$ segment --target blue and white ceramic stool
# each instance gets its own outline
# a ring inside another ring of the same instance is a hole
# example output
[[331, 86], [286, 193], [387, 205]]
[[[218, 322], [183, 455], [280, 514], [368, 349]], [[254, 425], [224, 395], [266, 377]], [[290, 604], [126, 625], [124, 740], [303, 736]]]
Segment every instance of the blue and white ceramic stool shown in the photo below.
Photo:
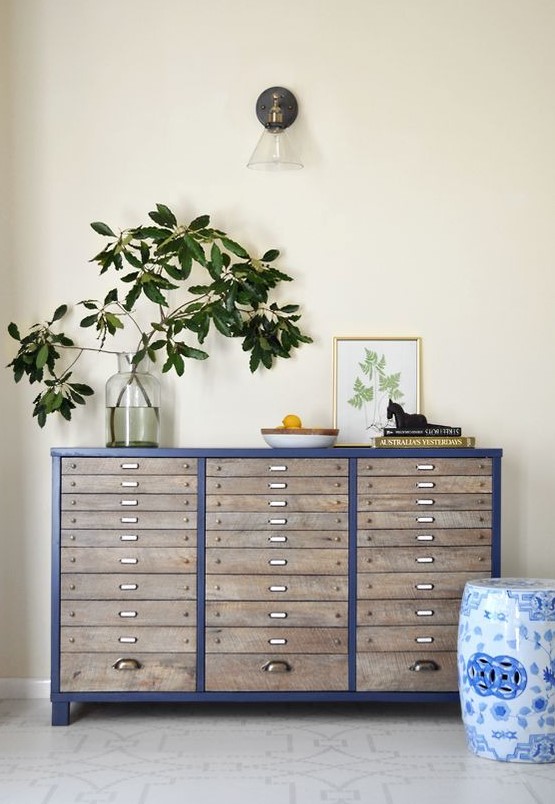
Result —
[[458, 639], [458, 669], [462, 716], [470, 749], [479, 756], [498, 760], [537, 763], [555, 762], [555, 580], [503, 578], [475, 580], [466, 584], [461, 605]]

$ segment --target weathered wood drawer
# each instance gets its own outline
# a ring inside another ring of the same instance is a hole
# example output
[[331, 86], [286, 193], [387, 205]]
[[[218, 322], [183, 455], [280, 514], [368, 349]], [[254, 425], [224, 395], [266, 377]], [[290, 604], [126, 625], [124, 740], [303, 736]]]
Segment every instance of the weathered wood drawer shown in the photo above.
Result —
[[172, 626], [193, 627], [196, 623], [196, 606], [191, 602], [160, 600], [106, 600], [93, 601], [85, 600], [63, 600], [61, 606], [61, 621], [64, 626], [110, 626], [119, 628], [134, 629], [140, 626]]
[[365, 513], [359, 513], [357, 519], [357, 525], [359, 529], [374, 528], [378, 529], [417, 528], [424, 528], [428, 529], [432, 526], [436, 528], [476, 528], [491, 527], [492, 521], [492, 515], [490, 510], [477, 511], [398, 511]]
[[408, 476], [371, 476], [359, 477], [357, 483], [357, 490], [359, 495], [376, 494], [401, 494], [416, 493], [420, 495], [430, 493], [436, 494], [451, 493], [473, 493], [486, 494], [492, 492], [492, 480], [491, 475], [438, 475], [431, 478], [427, 478]]
[[491, 510], [491, 495], [485, 494], [417, 494], [366, 495], [358, 496], [358, 512], [373, 511], [385, 511], [412, 512], [422, 514], [438, 511], [458, 511]]
[[77, 528], [90, 529], [131, 529], [135, 531], [139, 528], [152, 529], [192, 529], [197, 527], [197, 517], [196, 512], [186, 513], [179, 511], [149, 511], [135, 512], [127, 510], [108, 512], [90, 510], [80, 511], [73, 510], [61, 512], [61, 525], [63, 529]]
[[227, 576], [223, 575], [208, 575], [206, 581], [206, 600], [267, 600], [279, 606], [285, 601], [296, 600], [326, 601], [347, 600], [348, 581], [345, 575], [340, 576], [260, 575]]
[[195, 475], [197, 471], [197, 459], [193, 458], [147, 457], [130, 458], [126, 457], [69, 457], [61, 459], [62, 474], [89, 475], [103, 474], [120, 475]]
[[424, 605], [413, 600], [360, 600], [357, 609], [357, 622], [359, 626], [368, 625], [378, 626], [401, 625], [416, 625], [425, 627], [429, 624], [436, 625], [457, 625], [460, 608], [460, 597], [452, 599], [436, 599]]
[[377, 548], [359, 548], [357, 552], [358, 572], [364, 572], [422, 572], [489, 571], [491, 559], [491, 552], [488, 546], [460, 547], [440, 547], [431, 545], [418, 547], [413, 546], [405, 550], [401, 550], [395, 547]]
[[241, 513], [221, 512], [217, 513], [207, 512], [206, 517], [206, 530], [267, 530], [271, 528], [277, 530], [282, 529], [327, 530], [348, 529], [348, 513], [301, 513], [269, 509], [268, 513]]
[[119, 475], [82, 475], [73, 474], [62, 476], [62, 493], [94, 493], [127, 494], [138, 493], [161, 494], [166, 495], [171, 494], [196, 493], [197, 487], [197, 477], [186, 475], [138, 475], [134, 477], [130, 477]]
[[357, 632], [357, 652], [376, 651], [394, 651], [401, 652], [421, 649], [429, 652], [453, 650], [457, 643], [458, 625], [428, 625], [424, 623], [421, 627], [415, 626], [394, 626], [360, 627]]
[[348, 480], [346, 476], [328, 476], [320, 477], [298, 476], [289, 476], [276, 478], [231, 476], [227, 477], [206, 477], [206, 490], [208, 495], [273, 495], [284, 493], [296, 495], [303, 494], [303, 495], [348, 493]]
[[357, 581], [359, 599], [404, 599], [424, 601], [439, 598], [460, 598], [466, 582], [475, 578], [484, 577], [489, 577], [490, 573], [486, 572], [458, 572], [418, 573], [391, 573], [359, 574]]
[[288, 529], [284, 532], [278, 533], [274, 530], [253, 530], [207, 531], [206, 540], [207, 547], [214, 547], [231, 548], [235, 547], [254, 548], [263, 548], [268, 547], [273, 549], [286, 548], [309, 548], [314, 549], [336, 547], [341, 544], [348, 545], [348, 534], [346, 530], [339, 531], [329, 530], [317, 531]]
[[63, 653], [61, 657], [60, 676], [60, 688], [61, 692], [96, 691], [193, 691], [196, 687], [196, 664], [195, 655], [191, 653], [141, 653], [120, 651], [109, 653]]
[[109, 494], [63, 494], [61, 500], [62, 511], [113, 511], [124, 514], [141, 511], [169, 512], [176, 511], [197, 511], [197, 495], [169, 494], [136, 494], [131, 492], [123, 495]]
[[421, 652], [360, 653], [357, 657], [357, 691], [399, 691], [404, 692], [421, 691], [426, 692], [457, 691], [458, 687], [456, 651], [450, 651], [431, 653]]
[[206, 499], [206, 506], [208, 511], [234, 512], [261, 512], [271, 516], [294, 512], [341, 512], [346, 513], [348, 509], [348, 498], [346, 494], [339, 495], [311, 494], [301, 495], [283, 494], [271, 496], [258, 494], [259, 495], [209, 495]]
[[273, 692], [298, 691], [327, 691], [348, 689], [348, 669], [347, 656], [340, 654], [286, 654], [275, 656], [269, 652], [259, 654], [210, 654], [206, 660], [206, 690], [211, 691], [269, 691]]
[[240, 458], [208, 459], [206, 463], [206, 476], [221, 476], [272, 477], [284, 477], [290, 475], [315, 477], [320, 476], [348, 476], [348, 463], [346, 459], [314, 458], [291, 458], [273, 457], [270, 452], [268, 458]]
[[206, 625], [218, 627], [227, 626], [243, 626], [281, 628], [285, 625], [292, 628], [323, 627], [346, 626], [348, 614], [347, 603], [342, 601], [332, 602], [319, 601], [315, 606], [313, 601], [288, 601], [283, 605], [273, 605], [265, 601], [208, 601], [206, 607]]
[[[187, 600], [192, 600], [196, 598], [196, 576], [183, 574], [125, 574], [63, 573], [60, 580], [62, 597], [67, 599], [82, 600], [107, 600], [122, 601], [130, 599], [143, 600], [155, 599], [180, 601]], [[90, 615], [98, 604], [90, 604]]]
[[185, 546], [194, 547], [196, 543], [196, 530], [137, 530], [130, 532], [119, 529], [112, 530], [108, 529], [104, 530], [82, 530], [74, 528], [61, 531], [61, 543], [63, 547], [114, 547], [130, 546], [156, 548]]
[[196, 629], [192, 627], [151, 627], [147, 626], [126, 628], [122, 627], [61, 627], [61, 651], [66, 652], [101, 652], [129, 650], [139, 650], [143, 652], [192, 652], [196, 650]]
[[291, 653], [346, 653], [348, 645], [347, 628], [328, 627], [297, 628], [285, 627], [278, 630], [273, 628], [239, 627], [208, 627], [206, 631], [206, 653], [262, 653], [266, 651], [271, 651], [277, 656], [284, 652]]
[[406, 547], [432, 545], [451, 547], [457, 546], [484, 545], [491, 546], [492, 534], [491, 529], [481, 528], [455, 528], [443, 529], [426, 528], [425, 531], [408, 529], [390, 530], [359, 530], [357, 536], [358, 547], [370, 546], [375, 547]]
[[236, 574], [253, 573], [266, 574], [279, 573], [313, 575], [330, 575], [348, 571], [348, 553], [346, 549], [332, 549], [320, 550], [316, 557], [313, 550], [307, 549], [290, 549], [281, 553], [275, 550], [239, 548], [231, 549], [208, 549], [206, 555], [206, 573], [227, 573]]
[[61, 548], [61, 572], [92, 573], [114, 572], [121, 573], [166, 573], [179, 572], [192, 573], [196, 571], [196, 550], [192, 548], [146, 548], [131, 546], [112, 548]]
[[381, 475], [395, 476], [406, 475], [417, 477], [440, 475], [490, 475], [492, 471], [492, 463], [491, 458], [476, 457], [468, 458], [444, 458], [431, 455], [430, 456], [409, 458], [382, 458], [378, 459], [362, 458], [357, 461], [358, 476]]

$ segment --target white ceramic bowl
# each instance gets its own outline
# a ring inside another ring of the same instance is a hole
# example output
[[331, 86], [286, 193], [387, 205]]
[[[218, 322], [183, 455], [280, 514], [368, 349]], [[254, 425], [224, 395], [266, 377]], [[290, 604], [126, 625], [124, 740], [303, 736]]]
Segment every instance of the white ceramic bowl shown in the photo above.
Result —
[[332, 447], [335, 443], [339, 431], [336, 429], [312, 428], [285, 428], [265, 428], [261, 429], [262, 436], [268, 445], [275, 448], [321, 448]]

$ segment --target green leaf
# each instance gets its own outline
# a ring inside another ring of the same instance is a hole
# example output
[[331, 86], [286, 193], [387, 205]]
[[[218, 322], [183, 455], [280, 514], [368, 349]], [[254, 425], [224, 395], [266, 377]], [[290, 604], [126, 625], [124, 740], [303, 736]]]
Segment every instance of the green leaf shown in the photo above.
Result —
[[84, 328], [92, 326], [96, 324], [98, 318], [97, 314], [93, 315], [87, 316], [81, 320], [80, 325], [80, 326]]
[[205, 229], [209, 225], [210, 221], [210, 215], [203, 215], [196, 218], [189, 224], [188, 229], [192, 231], [196, 231], [201, 229]]
[[41, 370], [48, 361], [49, 353], [49, 348], [48, 344], [43, 344], [40, 348], [37, 354], [35, 361], [36, 367]]
[[165, 204], [156, 204], [156, 211], [151, 211], [148, 216], [156, 223], [162, 226], [166, 226], [172, 228], [177, 226], [177, 221], [175, 216], [171, 210]]
[[102, 222], [97, 221], [90, 224], [94, 231], [100, 235], [112, 237], [116, 237], [115, 233], [112, 230], [108, 225]]
[[249, 259], [249, 254], [242, 246], [226, 236], [221, 238], [221, 241], [225, 248], [226, 248], [232, 253], [241, 258]]
[[151, 283], [145, 283], [142, 287], [145, 295], [152, 301], [158, 305], [167, 307], [168, 303], [166, 299], [155, 284]]
[[20, 342], [21, 338], [17, 325], [15, 323], [11, 322], [8, 326], [8, 332], [11, 337], [16, 340]]
[[269, 262], [273, 261], [278, 257], [280, 253], [279, 250], [275, 249], [270, 249], [263, 255], [262, 260], [264, 262]]
[[62, 303], [55, 311], [51, 321], [49, 323], [51, 324], [59, 320], [66, 314], [68, 307], [67, 305], [63, 304]]
[[78, 393], [84, 396], [91, 396], [94, 394], [94, 390], [89, 386], [85, 384], [79, 383], [73, 383], [69, 385]]

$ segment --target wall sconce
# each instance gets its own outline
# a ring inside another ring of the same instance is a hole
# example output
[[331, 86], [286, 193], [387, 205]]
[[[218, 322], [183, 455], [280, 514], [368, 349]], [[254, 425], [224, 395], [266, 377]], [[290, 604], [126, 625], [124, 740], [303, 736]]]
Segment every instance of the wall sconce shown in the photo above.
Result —
[[247, 165], [250, 169], [268, 170], [272, 171], [294, 169], [301, 169], [303, 165], [290, 143], [286, 130], [296, 119], [298, 111], [298, 106], [295, 96], [287, 89], [280, 87], [273, 87], [264, 91], [259, 97], [256, 104], [256, 114], [264, 129], [259, 141]]

